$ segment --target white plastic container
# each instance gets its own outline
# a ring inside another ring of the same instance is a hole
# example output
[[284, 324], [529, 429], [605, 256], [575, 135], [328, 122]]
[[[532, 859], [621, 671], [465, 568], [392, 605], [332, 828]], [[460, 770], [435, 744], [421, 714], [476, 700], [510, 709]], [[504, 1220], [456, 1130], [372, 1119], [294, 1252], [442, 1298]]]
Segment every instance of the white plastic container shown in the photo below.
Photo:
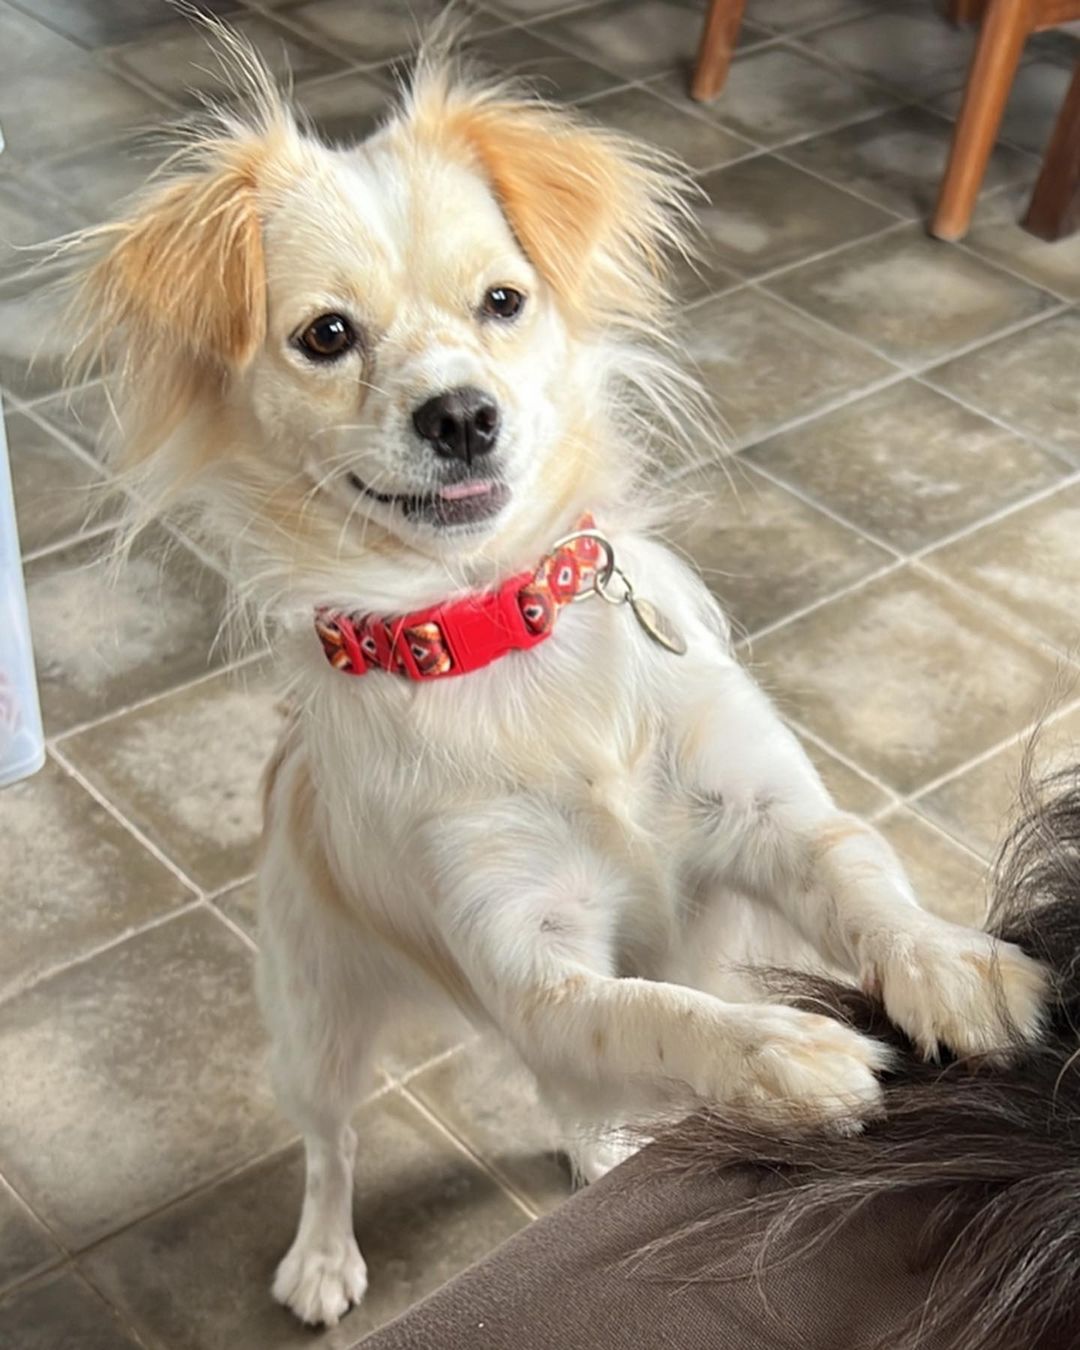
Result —
[[[0, 788], [36, 772], [44, 764], [45, 752], [33, 659], [3, 415], [0, 408]], [[0, 153], [4, 147], [3, 133], [0, 128]]]
[[0, 788], [36, 772], [44, 764], [45, 752], [35, 676], [3, 417], [0, 411]]

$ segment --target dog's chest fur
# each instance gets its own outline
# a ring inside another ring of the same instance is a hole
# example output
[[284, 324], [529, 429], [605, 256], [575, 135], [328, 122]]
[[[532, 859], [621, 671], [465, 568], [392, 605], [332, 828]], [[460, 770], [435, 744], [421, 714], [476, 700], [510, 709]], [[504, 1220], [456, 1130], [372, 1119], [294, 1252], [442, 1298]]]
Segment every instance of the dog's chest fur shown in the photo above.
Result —
[[635, 562], [651, 596], [692, 640], [688, 656], [676, 656], [653, 644], [625, 606], [613, 608], [596, 599], [565, 609], [552, 639], [531, 652], [515, 654], [481, 671], [420, 686], [380, 671], [357, 678], [313, 668], [311, 690], [298, 731], [318, 791], [334, 807], [321, 815], [346, 890], [356, 885], [400, 894], [402, 883], [422, 888], [429, 884], [422, 843], [432, 822], [491, 814], [493, 835], [499, 831], [498, 814], [506, 809], [549, 810], [571, 819], [582, 838], [653, 891], [672, 891], [679, 868], [670, 848], [675, 815], [685, 818], [672, 766], [670, 712], [682, 682], [700, 666], [703, 646], [711, 662], [721, 653], [717, 634], [703, 627], [695, 605], [697, 582], [664, 550], [650, 543]]

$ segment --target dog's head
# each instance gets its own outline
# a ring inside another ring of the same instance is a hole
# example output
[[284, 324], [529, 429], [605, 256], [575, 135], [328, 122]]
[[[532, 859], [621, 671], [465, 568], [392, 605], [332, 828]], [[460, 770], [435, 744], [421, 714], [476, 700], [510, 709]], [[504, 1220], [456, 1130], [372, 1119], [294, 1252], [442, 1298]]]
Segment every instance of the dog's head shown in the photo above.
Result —
[[161, 497], [191, 491], [209, 508], [228, 506], [229, 528], [326, 577], [338, 560], [372, 555], [459, 562], [549, 516], [583, 505], [597, 475], [614, 472], [629, 451], [596, 430], [610, 415], [611, 377], [633, 366], [638, 337], [663, 330], [665, 303], [663, 252], [678, 238], [681, 182], [641, 146], [537, 102], [452, 78], [445, 68], [424, 67], [394, 118], [359, 146], [332, 149], [305, 132], [267, 88], [250, 123], [225, 119], [121, 221], [94, 233], [99, 252], [83, 279], [79, 303], [123, 387], [123, 457]]

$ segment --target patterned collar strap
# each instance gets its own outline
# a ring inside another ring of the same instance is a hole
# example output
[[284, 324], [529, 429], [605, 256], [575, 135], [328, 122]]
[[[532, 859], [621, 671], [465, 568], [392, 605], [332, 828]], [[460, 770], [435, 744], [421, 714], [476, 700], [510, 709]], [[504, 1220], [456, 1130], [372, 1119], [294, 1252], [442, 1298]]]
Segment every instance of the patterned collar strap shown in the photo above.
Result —
[[511, 652], [529, 650], [551, 635], [560, 611], [574, 599], [593, 593], [599, 569], [610, 570], [591, 515], [583, 516], [572, 535], [555, 546], [534, 571], [517, 574], [494, 590], [475, 593], [409, 614], [391, 617], [319, 609], [314, 624], [329, 664], [343, 673], [360, 676], [377, 669], [421, 682], [464, 674], [483, 668]]

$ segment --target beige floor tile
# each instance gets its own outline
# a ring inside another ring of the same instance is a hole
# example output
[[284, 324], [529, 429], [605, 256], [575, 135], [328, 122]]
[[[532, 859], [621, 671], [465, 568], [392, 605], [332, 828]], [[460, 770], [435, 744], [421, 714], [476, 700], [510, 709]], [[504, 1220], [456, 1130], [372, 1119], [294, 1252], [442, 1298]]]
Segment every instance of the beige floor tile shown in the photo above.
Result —
[[1019, 186], [984, 198], [977, 209], [972, 227], [964, 240], [965, 247], [1045, 288], [1070, 300], [1080, 300], [1080, 232], [1052, 245], [1023, 229], [1019, 223], [1026, 213], [1031, 193], [1031, 181]]
[[746, 290], [709, 300], [695, 310], [689, 339], [690, 354], [731, 431], [734, 446], [753, 443], [781, 424], [805, 416], [892, 373], [894, 368], [856, 342], [830, 331], [762, 294]]
[[751, 634], [889, 564], [890, 555], [770, 482], [735, 465], [733, 487], [720, 467], [694, 477], [695, 492], [668, 533], [672, 543], [692, 559], [739, 632]]
[[228, 888], [215, 896], [213, 902], [216, 908], [253, 940], [257, 940], [258, 930], [257, 895], [256, 882], [252, 879], [248, 879]]
[[[64, 361], [70, 350], [70, 329], [62, 320], [62, 303], [51, 285], [58, 279], [55, 270], [36, 270], [14, 278], [0, 279], [0, 386], [22, 399], [33, 400], [58, 393], [64, 386]], [[8, 127], [0, 108], [0, 126]]]
[[985, 923], [988, 901], [988, 878], [986, 866], [957, 843], [909, 810], [900, 809], [878, 822], [878, 826], [901, 859], [922, 905], [932, 912], [953, 922], [980, 928]]
[[258, 783], [280, 727], [276, 688], [259, 670], [246, 667], [165, 697], [65, 740], [64, 753], [97, 787], [202, 887], [214, 891], [252, 872], [260, 826]]
[[588, 54], [576, 44], [568, 49], [547, 39], [545, 26], [535, 30], [527, 28], [502, 29], [468, 44], [468, 54], [482, 71], [490, 75], [522, 81], [544, 97], [569, 102], [590, 98], [625, 82], [621, 77], [584, 58]]
[[782, 32], [798, 31], [832, 22], [872, 8], [874, 0], [798, 0], [798, 4], [792, 4], [790, 0], [749, 0], [746, 11], [749, 18], [767, 28]]
[[100, 1298], [73, 1272], [67, 1270], [15, 1292], [0, 1304], [0, 1345], [11, 1350], [142, 1350], [141, 1346]]
[[772, 156], [758, 156], [713, 172], [701, 179], [701, 185], [710, 202], [696, 209], [705, 234], [705, 260], [725, 265], [745, 277], [754, 277], [865, 236], [889, 224], [891, 217], [839, 189], [833, 187]]
[[5, 67], [9, 70], [35, 68], [68, 61], [81, 55], [79, 46], [28, 14], [6, 8], [0, 14], [0, 50], [3, 54]]
[[[133, 35], [162, 32], [180, 25], [176, 7], [168, 0], [110, 0], [104, 5], [94, 0], [34, 0], [34, 12], [41, 20], [85, 46], [96, 47], [131, 39]], [[199, 9], [221, 16], [237, 12], [241, 7], [237, 0], [199, 0]]]
[[586, 112], [590, 118], [657, 146], [676, 156], [694, 170], [700, 172], [715, 168], [752, 151], [753, 147], [741, 138], [699, 115], [687, 100], [679, 107], [659, 97], [647, 88], [629, 86], [588, 101]]
[[114, 494], [111, 501], [102, 495], [103, 477], [48, 430], [24, 414], [7, 414], [6, 432], [21, 548], [23, 555], [59, 544], [89, 529], [107, 525], [116, 515], [119, 503]]
[[938, 91], [962, 86], [974, 42], [971, 28], [955, 29], [931, 6], [913, 6], [901, 0], [881, 0], [869, 12], [819, 30], [802, 39], [808, 47], [907, 96], [925, 98]]
[[767, 686], [797, 721], [904, 795], [962, 764], [1031, 722], [1052, 688], [1056, 666], [1044, 652], [1022, 642], [946, 588], [906, 567], [796, 620], [754, 644], [754, 659], [763, 669]]
[[[1033, 781], [1061, 769], [1080, 764], [1080, 709], [1048, 717], [1036, 736], [1023, 735], [993, 755], [917, 799], [917, 808], [988, 859], [995, 856], [1022, 812], [1021, 791], [1025, 778], [1025, 756], [1032, 754], [1026, 769]], [[1077, 689], [1065, 687], [1053, 702], [1075, 697]]]
[[[934, 208], [951, 141], [953, 122], [918, 107], [904, 107], [786, 148], [784, 157], [904, 217], [925, 219]], [[998, 145], [990, 158], [983, 184], [983, 192], [991, 192], [1020, 178], [1030, 179], [1036, 168], [1033, 158], [1007, 146]]]
[[767, 283], [778, 295], [869, 343], [901, 364], [923, 365], [954, 350], [993, 336], [999, 330], [1039, 314], [1056, 303], [1053, 297], [1003, 273], [976, 258], [927, 238], [920, 224], [856, 245], [836, 256], [808, 264]]
[[921, 548], [1059, 480], [1068, 470], [1060, 460], [944, 396], [913, 381], [905, 381], [746, 450], [745, 456], [875, 537], [904, 552]]
[[[306, 0], [302, 3], [278, 5], [275, 12], [351, 62], [359, 64], [377, 64], [398, 56], [408, 55], [415, 49], [418, 35], [429, 29], [445, 4], [445, 0], [413, 0], [405, 6], [397, 0], [366, 0], [360, 9], [353, 0]], [[468, 32], [477, 34], [505, 22], [475, 9], [471, 12]]]
[[706, 300], [743, 285], [742, 278], [735, 272], [719, 263], [706, 241], [695, 238], [693, 244], [695, 256], [675, 257], [672, 266], [673, 292], [686, 308], [689, 329], [691, 333], [697, 317], [690, 313], [690, 308], [699, 305]]
[[94, 458], [104, 463], [119, 430], [118, 418], [102, 381], [96, 380], [71, 391], [57, 394], [34, 404], [34, 416], [46, 422], [74, 441]]
[[[633, 80], [644, 79], [668, 69], [688, 67], [696, 53], [702, 20], [701, 7], [692, 0], [612, 0], [608, 3], [587, 7], [545, 23], [540, 30], [585, 58]], [[755, 30], [747, 25], [747, 37]]]
[[819, 62], [811, 54], [781, 46], [770, 46], [746, 52], [733, 62], [725, 87], [710, 111], [719, 123], [762, 145], [775, 145], [839, 126], [894, 104], [894, 99], [884, 90]]
[[1074, 657], [1080, 652], [1080, 618], [1077, 613], [1077, 596], [1080, 585], [1080, 487], [1073, 486], [1018, 511], [928, 555], [927, 565], [981, 594], [1008, 625], [1017, 621], [1053, 643], [1063, 654]]
[[[44, 1227], [7, 1185], [0, 1181], [0, 1290], [62, 1259], [62, 1254]], [[5, 1314], [0, 1309], [0, 1327]]]
[[115, 567], [109, 557], [112, 535], [98, 536], [43, 556], [27, 565], [26, 581], [42, 708], [47, 732], [53, 735], [206, 674], [221, 665], [227, 653], [227, 642], [217, 640], [226, 610], [226, 583], [172, 537], [156, 527], [142, 534], [122, 566]]
[[379, 119], [389, 110], [393, 97], [392, 92], [369, 73], [348, 72], [296, 89], [295, 101], [321, 137], [333, 144], [349, 143], [363, 138], [374, 129]]
[[525, 1217], [468, 1158], [453, 1147], [414, 1107], [395, 1094], [387, 1094], [367, 1105], [354, 1121], [359, 1139], [354, 1213], [357, 1234], [370, 1270], [366, 1301], [331, 1332], [312, 1333], [271, 1300], [268, 1288], [276, 1263], [291, 1242], [299, 1207], [303, 1173], [299, 1149], [291, 1150], [141, 1224], [100, 1247], [84, 1263], [92, 1279], [129, 1316], [140, 1331], [175, 1350], [343, 1350], [481, 1256], [524, 1224]]
[[0, 923], [5, 937], [0, 949], [0, 998], [37, 977], [42, 971], [60, 966], [195, 898], [192, 892], [148, 852], [72, 779], [50, 761], [38, 774], [0, 793], [0, 839], [21, 841], [4, 863], [4, 885], [0, 892]]
[[36, 175], [52, 192], [68, 202], [90, 222], [97, 223], [116, 216], [129, 196], [141, 188], [164, 158], [165, 151], [155, 147], [149, 139], [135, 136], [112, 140], [86, 148], [81, 145], [65, 154], [33, 167]]
[[10, 68], [0, 84], [0, 119], [8, 149], [26, 165], [44, 156], [64, 152], [77, 140], [87, 144], [151, 122], [159, 122], [165, 113], [162, 103], [83, 54], [45, 67]]
[[31, 268], [40, 262], [40, 255], [33, 248], [77, 228], [82, 222], [70, 208], [69, 203], [42, 189], [31, 177], [8, 171], [0, 174], [0, 275], [11, 275]]
[[892, 799], [870, 779], [838, 758], [835, 754], [805, 737], [801, 738], [803, 746], [837, 805], [843, 810], [852, 812], [863, 817], [868, 817], [887, 807]]
[[1050, 443], [1080, 464], [1080, 384], [1075, 377], [1080, 359], [1080, 312], [1071, 310], [933, 369], [927, 376], [933, 383]]
[[6, 1003], [0, 1034], [0, 1077], [11, 1086], [0, 1101], [0, 1169], [64, 1242], [76, 1248], [204, 1181], [290, 1139], [290, 1131], [271, 1098], [262, 1031], [254, 1003], [250, 950], [215, 916], [203, 911], [177, 917], [45, 980]]
[[[207, 43], [206, 35], [195, 26], [184, 25], [166, 35], [158, 34], [144, 40], [110, 50], [110, 60], [119, 71], [134, 75], [175, 102], [198, 106], [200, 93], [220, 96], [232, 93], [232, 81]], [[346, 64], [343, 53], [337, 57], [306, 41], [287, 28], [259, 15], [241, 14], [231, 21], [232, 28], [253, 45], [277, 79], [290, 77], [298, 83], [343, 70]]]
[[[550, 17], [559, 12], [582, 7], [582, 0], [485, 0], [485, 9], [519, 22]], [[585, 0], [585, 3], [596, 3], [600, 0]]]
[[486, 1037], [410, 1079], [409, 1090], [502, 1175], [531, 1206], [546, 1212], [560, 1203], [571, 1191], [570, 1172], [558, 1150], [564, 1142], [555, 1119], [539, 1094], [535, 1079], [505, 1045]]

